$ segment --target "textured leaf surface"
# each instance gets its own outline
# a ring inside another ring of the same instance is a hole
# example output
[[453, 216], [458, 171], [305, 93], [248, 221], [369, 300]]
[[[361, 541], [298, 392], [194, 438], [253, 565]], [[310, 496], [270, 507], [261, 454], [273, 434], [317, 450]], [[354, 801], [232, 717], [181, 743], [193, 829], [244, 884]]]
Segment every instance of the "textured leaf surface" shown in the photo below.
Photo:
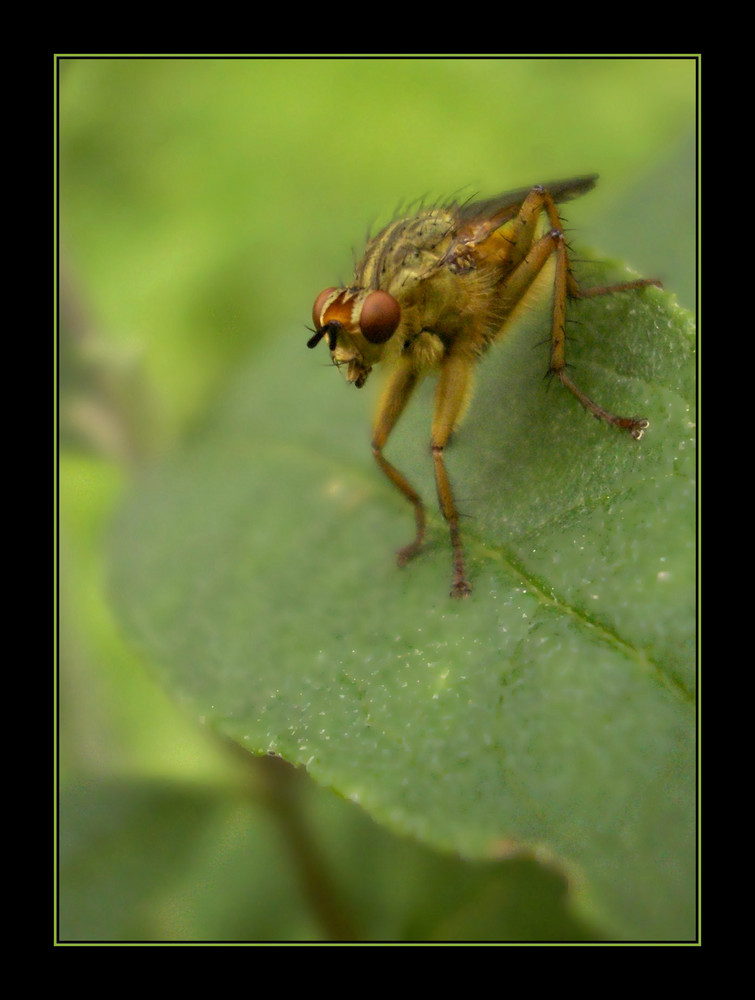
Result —
[[[278, 753], [362, 806], [386, 826], [470, 858], [497, 858], [521, 848], [562, 864], [582, 913], [619, 938], [688, 939], [694, 935], [695, 848], [694, 641], [694, 344], [691, 318], [663, 293], [653, 290], [578, 304], [570, 359], [582, 388], [611, 408], [648, 417], [652, 427], [640, 443], [589, 418], [567, 392], [545, 380], [547, 326], [536, 312], [484, 360], [471, 412], [448, 453], [448, 466], [465, 518], [463, 526], [474, 593], [465, 603], [449, 600], [450, 558], [444, 524], [435, 516], [426, 553], [400, 572], [392, 554], [412, 533], [411, 511], [374, 467], [368, 450], [370, 386], [358, 395], [305, 346], [305, 330], [282, 332], [270, 356], [242, 371], [212, 420], [183, 450], [145, 476], [122, 511], [114, 531], [113, 584], [116, 605], [131, 634], [153, 659], [167, 689], [197, 717], [254, 752]], [[433, 503], [435, 498], [428, 444], [431, 385], [411, 405], [385, 451]]]

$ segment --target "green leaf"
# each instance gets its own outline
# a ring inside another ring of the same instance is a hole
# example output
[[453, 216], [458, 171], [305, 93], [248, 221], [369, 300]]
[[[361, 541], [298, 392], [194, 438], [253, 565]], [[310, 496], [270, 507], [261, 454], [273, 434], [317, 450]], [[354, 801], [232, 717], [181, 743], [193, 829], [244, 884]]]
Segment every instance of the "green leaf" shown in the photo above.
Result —
[[229, 795], [226, 787], [207, 788], [199, 784], [182, 786], [171, 782], [88, 779], [64, 794], [61, 800], [61, 848], [59, 932], [62, 941], [301, 940], [316, 940], [319, 928], [311, 918], [296, 919], [302, 908], [298, 888], [276, 829], [266, 812], [240, 795]]
[[[315, 787], [304, 775], [270, 758], [248, 758], [243, 789], [228, 782], [215, 785], [91, 777], [64, 792], [60, 804], [61, 853], [58, 927], [61, 941], [311, 941], [334, 940], [403, 941], [452, 940], [595, 940], [595, 931], [569, 918], [566, 909], [566, 883], [557, 873], [528, 860], [470, 863], [389, 834], [348, 803]], [[302, 858], [298, 833], [306, 829], [306, 849]]]
[[[694, 331], [691, 317], [661, 290], [649, 290], [576, 303], [568, 358], [580, 387], [611, 410], [649, 418], [651, 426], [641, 443], [587, 416], [571, 395], [543, 378], [548, 356], [547, 323], [536, 309], [484, 360], [469, 415], [448, 452], [448, 468], [461, 508], [473, 595], [462, 603], [448, 598], [451, 562], [445, 525], [432, 516], [426, 552], [400, 572], [393, 553], [412, 533], [412, 511], [375, 468], [369, 452], [369, 395], [373, 385], [357, 395], [326, 362], [328, 351], [307, 352], [304, 329], [283, 331], [268, 355], [242, 371], [208, 424], [185, 448], [145, 475], [121, 513], [114, 530], [113, 593], [123, 622], [154, 663], [167, 689], [199, 719], [256, 753], [277, 753], [362, 807], [388, 828], [470, 859], [495, 859], [521, 852], [562, 866], [579, 915], [616, 938], [690, 940], [695, 934], [695, 582]], [[428, 447], [432, 384], [411, 405], [385, 451], [433, 504], [434, 488]]]

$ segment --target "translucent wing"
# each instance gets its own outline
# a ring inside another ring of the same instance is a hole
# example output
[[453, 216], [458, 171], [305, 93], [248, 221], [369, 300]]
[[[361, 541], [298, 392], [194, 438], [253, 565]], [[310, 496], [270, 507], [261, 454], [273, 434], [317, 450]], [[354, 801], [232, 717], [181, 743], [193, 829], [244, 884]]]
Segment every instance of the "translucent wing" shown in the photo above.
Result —
[[[459, 222], [454, 234], [454, 240], [467, 246], [480, 244], [494, 231], [514, 217], [533, 186], [504, 193], [492, 198], [469, 203], [456, 207], [453, 211]], [[580, 196], [590, 190], [596, 183], [598, 175], [594, 174], [580, 177], [546, 183], [539, 186], [547, 190], [555, 202], [564, 202]]]

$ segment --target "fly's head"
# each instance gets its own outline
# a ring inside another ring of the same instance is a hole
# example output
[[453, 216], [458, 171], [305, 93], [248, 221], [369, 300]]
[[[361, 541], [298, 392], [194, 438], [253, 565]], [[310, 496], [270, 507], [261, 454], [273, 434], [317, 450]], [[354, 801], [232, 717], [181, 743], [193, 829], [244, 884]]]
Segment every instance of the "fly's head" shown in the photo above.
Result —
[[398, 328], [401, 317], [401, 309], [395, 298], [387, 292], [380, 290], [369, 291], [358, 288], [333, 288], [326, 289], [318, 295], [313, 308], [314, 333], [307, 343], [308, 348], [314, 348], [322, 339], [326, 339], [334, 365], [347, 365], [347, 380], [360, 388], [364, 385], [373, 365], [381, 360], [386, 345]]

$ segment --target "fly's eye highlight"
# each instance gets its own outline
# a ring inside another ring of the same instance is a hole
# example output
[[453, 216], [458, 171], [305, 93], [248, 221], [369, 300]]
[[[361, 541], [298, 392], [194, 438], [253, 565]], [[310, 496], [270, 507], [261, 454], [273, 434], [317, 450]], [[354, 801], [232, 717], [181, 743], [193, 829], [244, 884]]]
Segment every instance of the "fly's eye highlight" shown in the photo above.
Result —
[[360, 316], [359, 325], [362, 333], [366, 340], [373, 344], [385, 343], [395, 331], [400, 321], [401, 311], [399, 304], [393, 296], [384, 291], [378, 290], [368, 294], [363, 304]]
[[329, 287], [322, 291], [317, 297], [314, 304], [312, 313], [313, 321], [316, 330], [319, 330], [323, 324], [321, 322], [321, 318], [324, 305], [328, 298], [336, 291], [335, 287]]

